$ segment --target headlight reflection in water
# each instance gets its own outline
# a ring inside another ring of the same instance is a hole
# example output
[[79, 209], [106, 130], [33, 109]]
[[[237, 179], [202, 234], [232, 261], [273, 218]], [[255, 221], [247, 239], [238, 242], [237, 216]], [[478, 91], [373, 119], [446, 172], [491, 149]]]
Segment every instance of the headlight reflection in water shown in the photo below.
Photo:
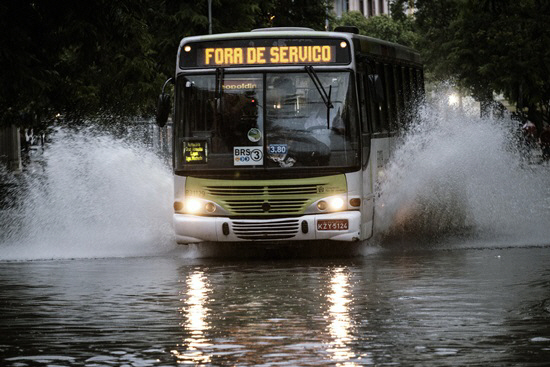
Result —
[[177, 358], [179, 363], [192, 363], [197, 364], [210, 362], [210, 353], [202, 352], [212, 346], [211, 342], [204, 333], [211, 328], [207, 320], [210, 311], [206, 306], [209, 300], [209, 294], [211, 290], [205, 275], [202, 271], [196, 271], [189, 274], [186, 280], [187, 287], [183, 301], [186, 304], [179, 310], [185, 318], [182, 326], [186, 331], [188, 335], [183, 341], [184, 351], [172, 350], [172, 354]]
[[330, 347], [328, 351], [334, 361], [339, 362], [338, 366], [356, 366], [357, 364], [352, 361], [356, 356], [349, 345], [352, 340], [352, 321], [350, 315], [350, 307], [351, 299], [349, 274], [342, 268], [336, 268], [333, 272], [331, 276], [330, 286], [331, 292], [328, 296], [329, 306], [329, 324], [328, 328], [331, 339]]

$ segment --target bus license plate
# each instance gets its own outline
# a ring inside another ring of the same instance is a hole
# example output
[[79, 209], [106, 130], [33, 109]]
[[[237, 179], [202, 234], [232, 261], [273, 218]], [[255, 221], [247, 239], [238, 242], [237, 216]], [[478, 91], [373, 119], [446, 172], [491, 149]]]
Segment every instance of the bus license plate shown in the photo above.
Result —
[[334, 219], [332, 220], [318, 220], [317, 223], [317, 230], [320, 231], [344, 230], [346, 230], [350, 229], [349, 228], [348, 219]]

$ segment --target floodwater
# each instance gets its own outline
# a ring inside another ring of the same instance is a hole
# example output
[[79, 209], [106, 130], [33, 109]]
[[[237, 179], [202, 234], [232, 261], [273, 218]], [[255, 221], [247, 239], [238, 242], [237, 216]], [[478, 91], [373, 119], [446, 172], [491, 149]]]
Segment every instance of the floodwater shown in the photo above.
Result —
[[241, 244], [229, 248], [175, 245], [171, 225], [172, 177], [164, 159], [128, 137], [89, 129], [74, 131], [59, 129], [39, 161], [17, 178], [1, 172], [0, 233], [0, 365], [7, 367], [42, 366], [356, 366], [371, 365], [434, 366], [451, 365], [547, 366], [550, 359], [550, 166], [523, 159], [509, 120], [482, 119], [451, 110], [426, 109], [421, 119], [402, 139], [380, 185], [377, 200], [377, 236], [362, 245], [313, 243], [302, 247], [253, 247]]
[[173, 366], [181, 364], [220, 366], [319, 366], [404, 365], [434, 366], [449, 365], [547, 365], [550, 353], [550, 247], [527, 247], [523, 248], [461, 249], [375, 249], [367, 256], [352, 259], [234, 260], [205, 260], [185, 258], [183, 250], [161, 257], [64, 260], [3, 263], [0, 267], [0, 353], [3, 366], [124, 366]]

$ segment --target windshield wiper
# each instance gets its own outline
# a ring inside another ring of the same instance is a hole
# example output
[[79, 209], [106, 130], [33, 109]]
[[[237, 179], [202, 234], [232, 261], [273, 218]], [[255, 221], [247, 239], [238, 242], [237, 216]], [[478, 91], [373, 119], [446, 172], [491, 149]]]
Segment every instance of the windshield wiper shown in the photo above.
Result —
[[313, 68], [314, 67], [310, 65], [305, 67], [306, 71], [313, 82], [321, 97], [327, 108], [327, 129], [330, 129], [330, 109], [334, 107], [331, 101], [331, 97], [332, 85], [329, 85], [329, 89], [328, 94], [319, 79], [318, 75]]
[[215, 78], [215, 94], [216, 108], [217, 112], [221, 114], [222, 112], [222, 102], [223, 92], [224, 72], [224, 68], [221, 68], [221, 67], [216, 69]]

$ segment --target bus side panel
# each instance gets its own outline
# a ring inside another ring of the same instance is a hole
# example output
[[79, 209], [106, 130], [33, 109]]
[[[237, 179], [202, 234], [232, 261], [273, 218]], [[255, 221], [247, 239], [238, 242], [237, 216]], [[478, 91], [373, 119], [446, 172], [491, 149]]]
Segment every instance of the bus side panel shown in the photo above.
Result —
[[371, 167], [372, 165], [370, 161], [369, 162], [362, 171], [362, 185], [363, 189], [362, 202], [362, 206], [361, 210], [362, 214], [361, 235], [361, 240], [365, 240], [369, 238], [373, 235], [374, 215], [374, 204], [373, 181], [373, 177]]
[[174, 201], [179, 201], [183, 202], [185, 199], [185, 191], [186, 177], [184, 176], [174, 175]]
[[360, 234], [360, 241], [364, 240], [368, 238], [372, 235], [373, 205], [371, 185], [369, 175], [367, 175], [365, 170], [345, 174], [348, 188], [348, 199], [355, 197], [361, 198]]
[[[389, 161], [391, 152], [390, 149], [392, 139], [388, 136], [383, 138], [376, 138], [371, 140], [371, 150], [369, 166], [369, 173], [372, 177], [373, 193], [373, 208], [374, 206], [374, 201], [380, 189], [380, 185], [386, 178], [386, 167]], [[375, 225], [373, 222], [373, 228]]]

